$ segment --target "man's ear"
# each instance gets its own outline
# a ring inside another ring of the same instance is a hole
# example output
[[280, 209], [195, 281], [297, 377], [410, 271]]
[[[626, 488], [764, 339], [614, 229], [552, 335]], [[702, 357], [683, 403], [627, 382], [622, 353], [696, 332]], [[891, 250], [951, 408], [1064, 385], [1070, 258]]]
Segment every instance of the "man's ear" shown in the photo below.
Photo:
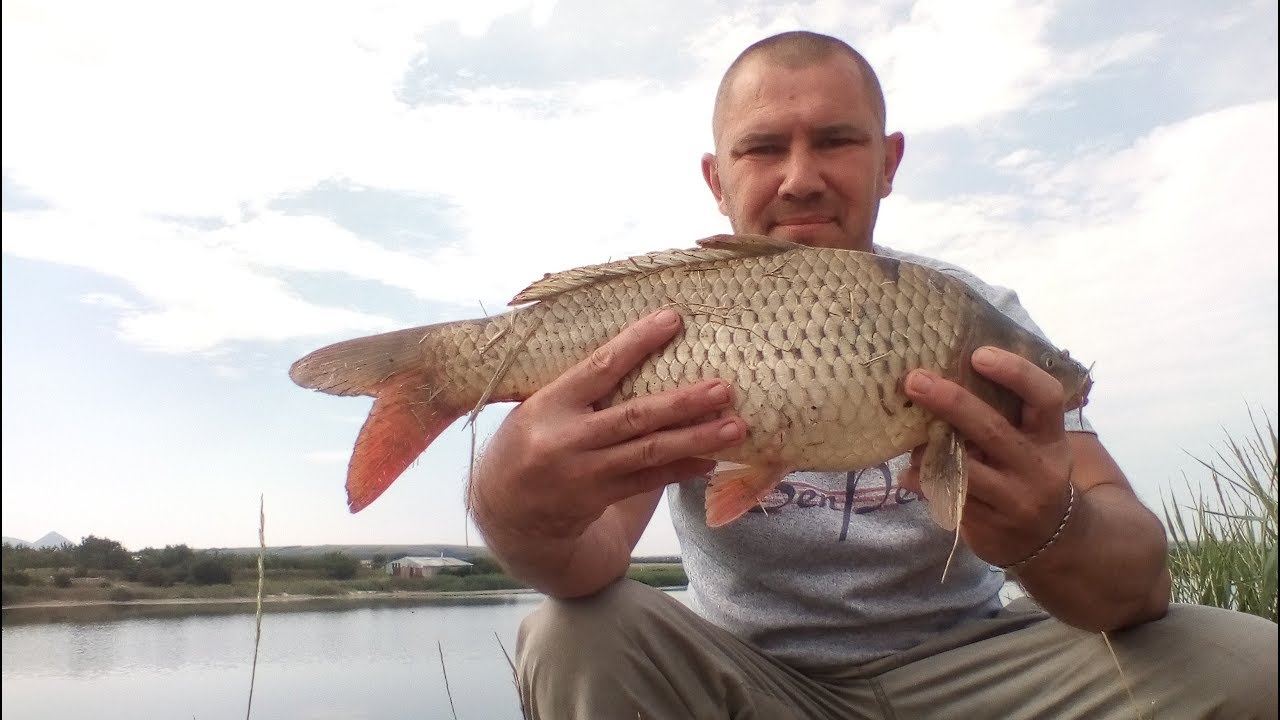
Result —
[[715, 154], [709, 153], [704, 153], [701, 159], [701, 163], [702, 173], [705, 181], [715, 198], [719, 210], [722, 214], [727, 216], [724, 200], [723, 192], [718, 173]]
[[880, 192], [880, 198], [885, 198], [891, 193], [894, 179], [901, 162], [905, 149], [905, 139], [903, 133], [897, 132], [885, 137], [884, 148], [884, 161]]

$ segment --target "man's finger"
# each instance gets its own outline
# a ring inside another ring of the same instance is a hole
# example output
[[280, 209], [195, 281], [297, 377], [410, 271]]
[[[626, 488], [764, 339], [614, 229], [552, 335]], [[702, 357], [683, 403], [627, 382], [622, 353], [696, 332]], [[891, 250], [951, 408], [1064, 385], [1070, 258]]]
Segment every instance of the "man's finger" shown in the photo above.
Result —
[[697, 476], [709, 474], [715, 467], [715, 461], [696, 458], [685, 458], [662, 465], [638, 471], [616, 479], [611, 490], [617, 493], [621, 499], [662, 488], [670, 484], [685, 481]]
[[674, 337], [683, 324], [679, 313], [671, 308], [663, 308], [629, 325], [618, 334], [581, 361], [566, 371], [549, 386], [575, 404], [590, 404], [612, 392], [624, 376], [651, 354], [662, 347]]
[[[741, 442], [746, 436], [745, 422], [739, 417], [708, 421], [692, 426], [655, 432], [618, 445], [592, 452], [589, 460], [595, 467], [593, 474], [603, 477], [620, 477], [627, 476], [687, 458], [706, 457]], [[611, 502], [652, 488], [639, 488], [620, 481], [609, 493]]]
[[994, 347], [982, 347], [974, 352], [971, 359], [974, 369], [991, 380], [1009, 389], [1023, 399], [1022, 430], [1040, 439], [1051, 440], [1062, 435], [1065, 397], [1064, 389], [1059, 381], [1029, 361], [1016, 354]]
[[695, 385], [675, 389], [654, 395], [637, 397], [623, 403], [590, 414], [579, 427], [583, 437], [576, 443], [580, 447], [591, 449], [606, 447], [665, 428], [686, 424], [730, 405], [732, 398], [731, 390], [725, 380], [702, 381]]
[[961, 436], [982, 448], [988, 455], [1003, 464], [1019, 464], [1028, 443], [1027, 437], [1013, 427], [992, 407], [957, 384], [924, 370], [912, 370], [903, 386], [909, 398], [953, 426]]

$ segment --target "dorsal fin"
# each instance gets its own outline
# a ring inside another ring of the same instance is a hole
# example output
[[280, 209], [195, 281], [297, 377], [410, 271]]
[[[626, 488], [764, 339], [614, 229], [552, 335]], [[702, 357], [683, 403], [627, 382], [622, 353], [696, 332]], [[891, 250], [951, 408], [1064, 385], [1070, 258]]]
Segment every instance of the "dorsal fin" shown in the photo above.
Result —
[[590, 265], [546, 275], [519, 293], [509, 304], [513, 306], [549, 298], [608, 279], [626, 275], [650, 273], [666, 268], [729, 259], [759, 256], [786, 252], [803, 246], [788, 241], [757, 235], [716, 235], [696, 241], [699, 247], [654, 252], [604, 264]]

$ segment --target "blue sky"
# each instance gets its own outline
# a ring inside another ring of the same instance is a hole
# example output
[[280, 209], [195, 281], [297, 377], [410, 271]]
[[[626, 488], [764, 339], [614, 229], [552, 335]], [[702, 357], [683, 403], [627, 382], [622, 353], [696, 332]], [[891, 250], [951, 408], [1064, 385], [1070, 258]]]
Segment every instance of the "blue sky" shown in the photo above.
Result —
[[[242, 546], [256, 543], [258, 496], [265, 495], [268, 544], [472, 542], [461, 504], [470, 436], [458, 424], [381, 498], [357, 516], [346, 512], [345, 461], [370, 401], [304, 392], [286, 378], [290, 362], [317, 346], [351, 336], [490, 313], [543, 273], [635, 253], [680, 246], [727, 229], [697, 171], [701, 153], [710, 149], [710, 102], [721, 71], [743, 46], [775, 31], [804, 28], [835, 34], [860, 47], [879, 71], [887, 94], [889, 125], [907, 135], [907, 152], [892, 195], [882, 206], [877, 242], [954, 261], [994, 283], [1013, 287], [1052, 340], [1096, 367], [1089, 416], [1146, 503], [1159, 509], [1162, 493], [1204, 477], [1187, 453], [1203, 455], [1248, 423], [1247, 409], [1277, 413], [1277, 10], [1274, 2], [1035, 2], [671, 2], [508, 2], [49, 3], [5, 1], [3, 27], [3, 534], [33, 540], [49, 531], [116, 538], [128, 546]], [[641, 542], [639, 553], [675, 552], [674, 536], [663, 507]], [[505, 411], [494, 406], [478, 422], [483, 440]]]

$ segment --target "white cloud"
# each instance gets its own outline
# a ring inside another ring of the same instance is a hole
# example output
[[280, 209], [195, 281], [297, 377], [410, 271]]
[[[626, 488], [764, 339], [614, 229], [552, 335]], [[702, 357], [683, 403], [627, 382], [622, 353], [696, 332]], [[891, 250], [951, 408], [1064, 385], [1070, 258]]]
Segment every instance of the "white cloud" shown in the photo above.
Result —
[[1275, 409], [1277, 352], [1277, 105], [1275, 100], [1226, 108], [1154, 129], [1128, 147], [1109, 152], [1093, 151], [1024, 163], [1018, 156], [1005, 163], [1033, 189], [1027, 194], [966, 196], [945, 203], [893, 196], [884, 206], [878, 241], [943, 257], [973, 269], [989, 281], [1016, 288], [1024, 304], [1051, 337], [1086, 362], [1097, 362], [1095, 390], [1089, 412], [1104, 432], [1108, 428], [1161, 427], [1159, 436], [1125, 438], [1114, 447], [1123, 465], [1139, 468], [1135, 483], [1151, 503], [1184, 462], [1170, 450], [1179, 446], [1199, 451], [1206, 418], [1239, 418], [1249, 403]]
[[3, 213], [3, 249], [6, 254], [85, 268], [128, 282], [148, 303], [146, 307], [130, 304], [121, 308], [119, 330], [122, 340], [163, 352], [209, 352], [230, 341], [270, 340], [327, 333], [335, 330], [376, 331], [394, 328], [394, 321], [354, 310], [319, 306], [304, 302], [280, 280], [258, 270], [231, 246], [217, 243], [218, 233], [204, 233], [175, 223], [118, 216], [90, 217], [64, 212], [25, 211]]
[[[657, 86], [642, 80], [605, 80], [546, 88], [481, 88], [455, 92], [448, 103], [409, 108], [395, 96], [407, 70], [423, 50], [419, 34], [434, 23], [455, 22], [464, 34], [481, 35], [497, 17], [529, 10], [535, 25], [551, 18], [552, 4], [508, 1], [445, 7], [433, 3], [383, 3], [372, 13], [352, 14], [339, 4], [286, 3], [197, 6], [163, 3], [87, 4], [75, 13], [53, 13], [40, 3], [6, 3], [4, 33], [4, 150], [6, 175], [55, 207], [50, 213], [6, 216], [6, 252], [84, 267], [128, 281], [152, 304], [144, 310], [121, 309], [122, 337], [148, 348], [197, 352], [235, 341], [386, 329], [389, 320], [324, 306], [328, 298], [300, 298], [287, 287], [283, 272], [335, 272], [407, 290], [422, 298], [457, 303], [501, 303], [541, 273], [636, 252], [680, 245], [724, 228], [695, 169], [709, 142], [710, 101], [718, 75], [742, 46], [769, 32], [805, 25], [847, 36], [857, 28], [873, 58], [881, 58], [892, 107], [914, 129], [939, 129], [1004, 113], [1101, 65], [1128, 57], [1144, 44], [1126, 36], [1106, 43], [1113, 51], [1056, 52], [1044, 39], [1053, 6], [1010, 1], [959, 10], [944, 2], [916, 2], [903, 22], [904, 2], [852, 8], [832, 1], [752, 9], [722, 18], [693, 40], [702, 63], [681, 86]], [[393, 253], [318, 218], [288, 217], [265, 211], [272, 199], [338, 177], [366, 186], [444, 197], [456, 210], [460, 237], [424, 256]], [[989, 197], [939, 204], [938, 211], [962, 224], [974, 201], [996, 208], [1003, 200]], [[201, 232], [151, 217], [217, 217], [228, 227]]]

